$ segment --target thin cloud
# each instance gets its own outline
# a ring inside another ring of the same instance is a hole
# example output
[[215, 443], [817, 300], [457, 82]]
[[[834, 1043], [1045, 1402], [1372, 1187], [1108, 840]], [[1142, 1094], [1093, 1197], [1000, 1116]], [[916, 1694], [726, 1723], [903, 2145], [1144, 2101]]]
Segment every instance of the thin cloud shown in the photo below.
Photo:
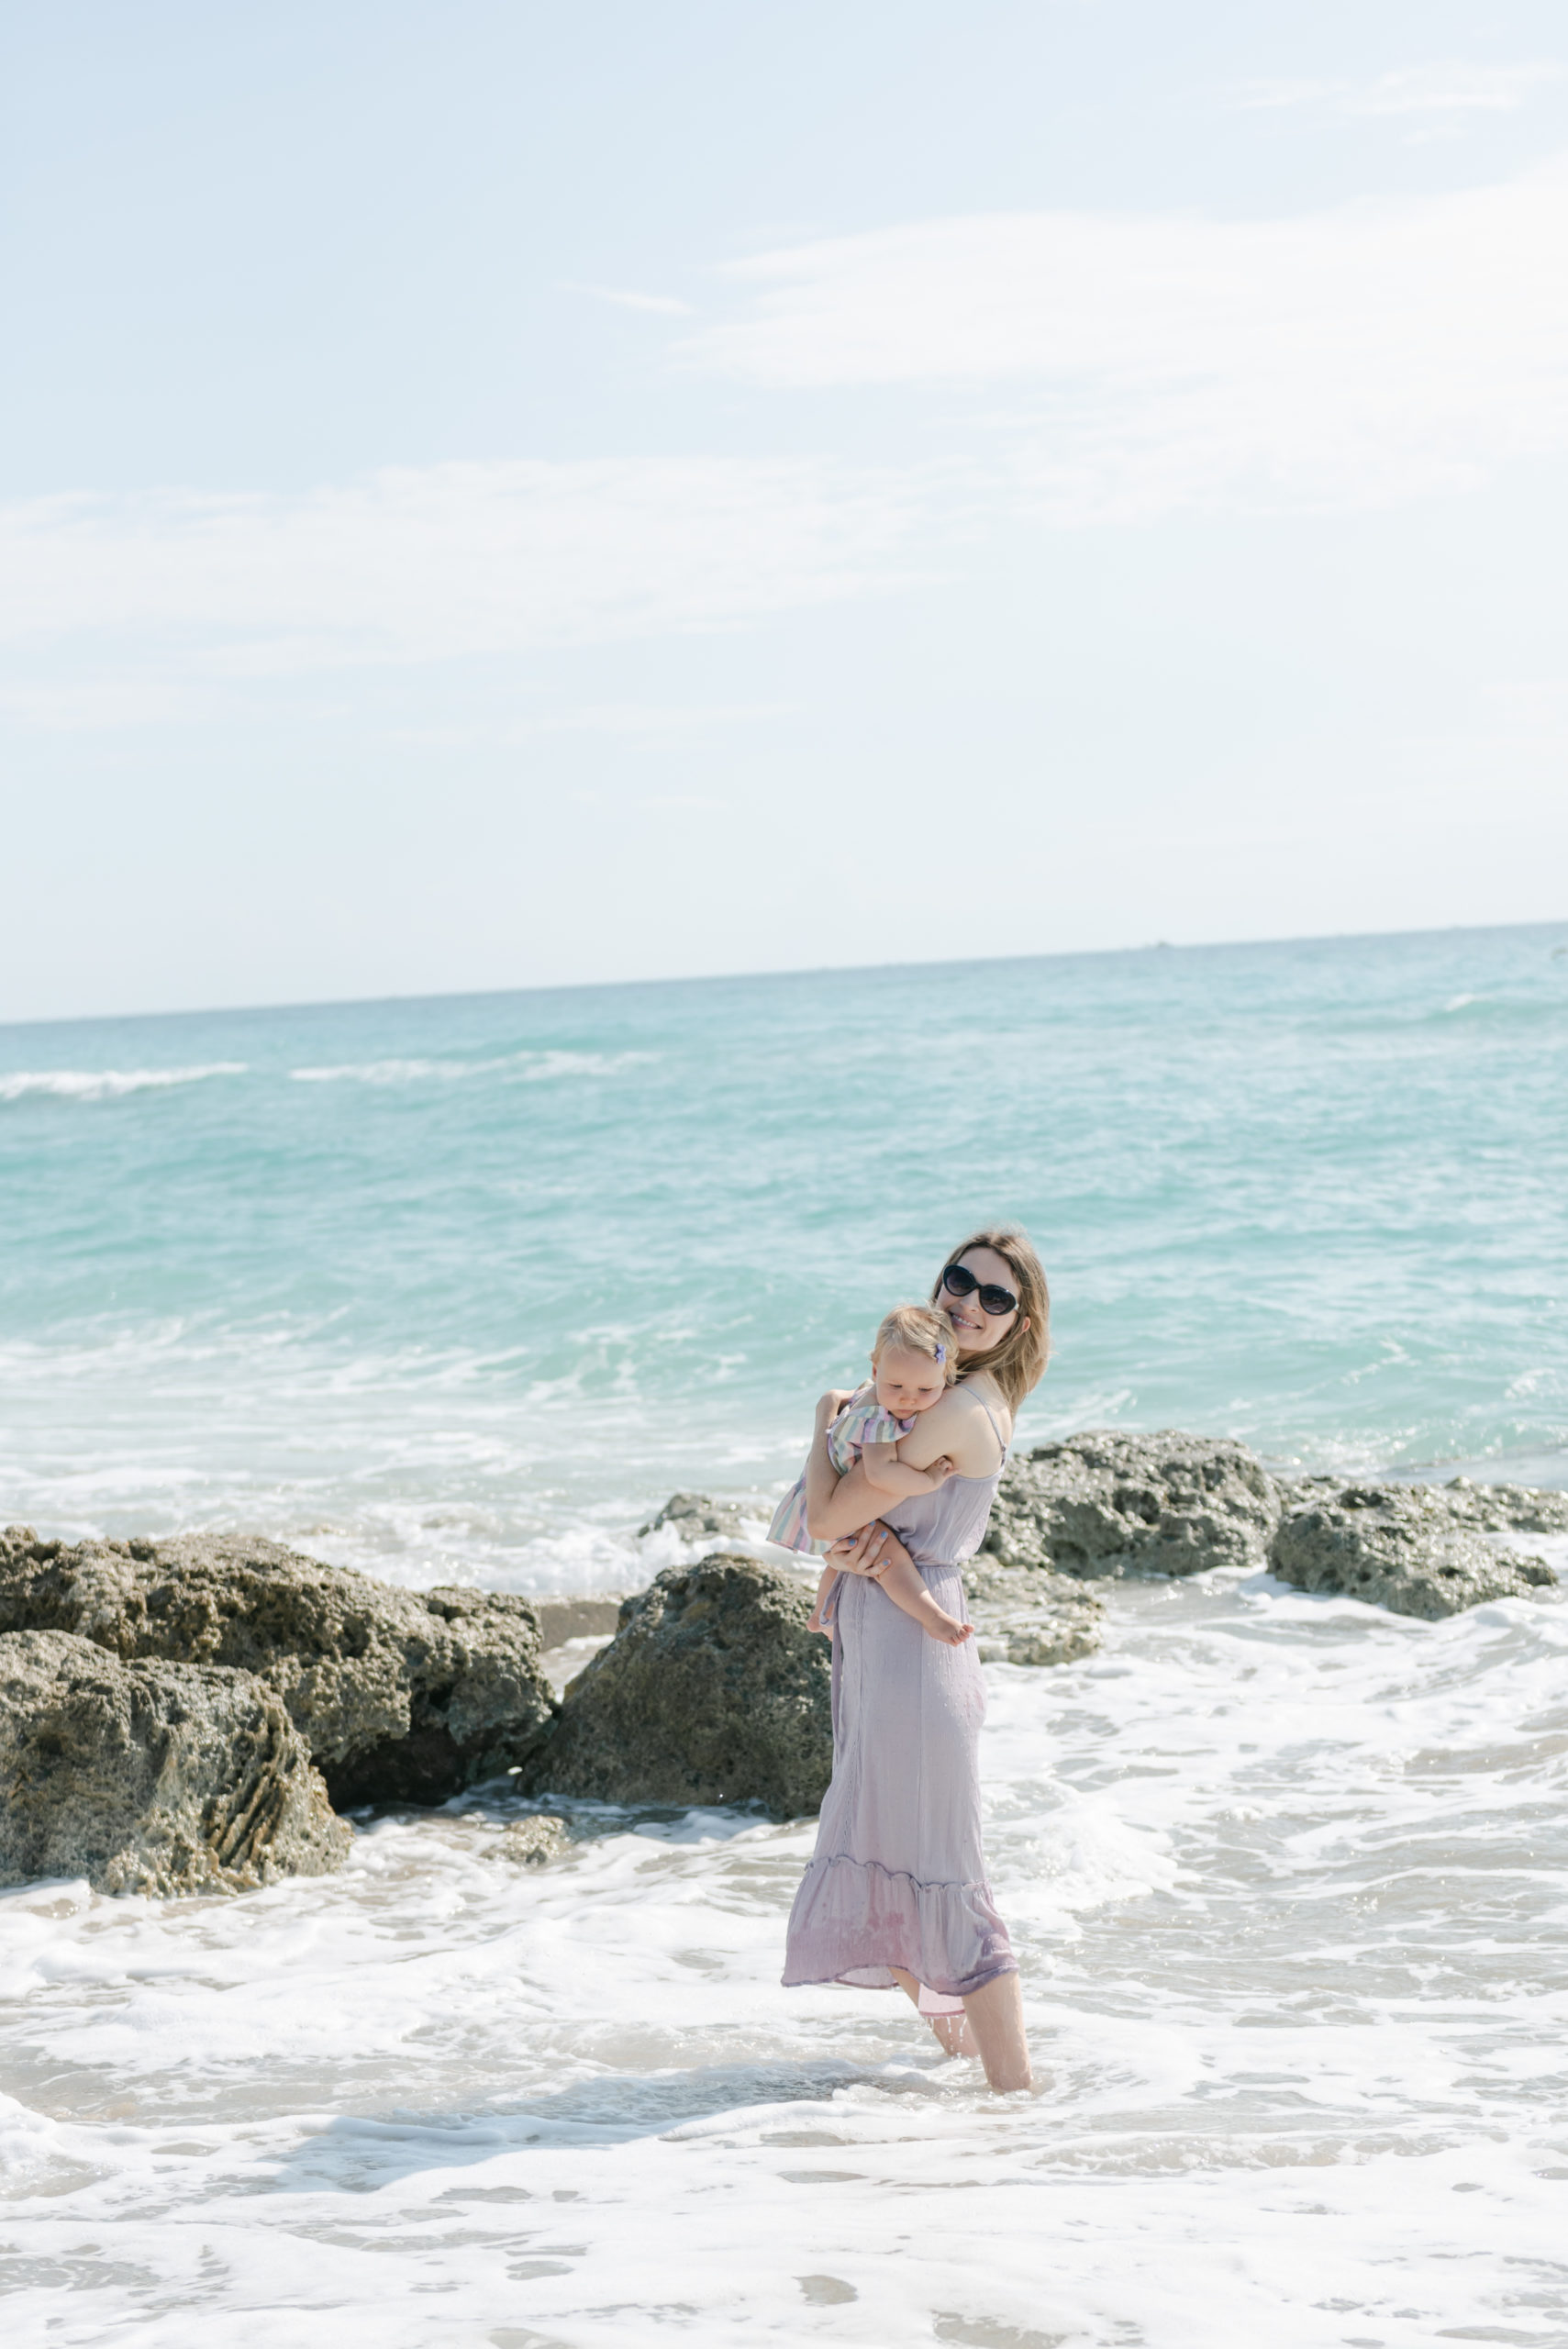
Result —
[[206, 714], [199, 699], [183, 681], [154, 674], [102, 675], [47, 681], [23, 679], [0, 685], [0, 714], [39, 732], [83, 733], [161, 725]]
[[388, 729], [388, 739], [436, 748], [466, 749], [522, 746], [550, 734], [584, 734], [639, 738], [689, 735], [734, 727], [774, 722], [797, 716], [800, 705], [782, 701], [689, 706], [609, 704], [543, 711], [534, 717], [509, 723], [457, 727], [411, 727]]
[[919, 223], [760, 256], [725, 273], [747, 298], [741, 316], [685, 339], [680, 359], [689, 368], [777, 390], [923, 386], [1006, 393], [1006, 418], [971, 420], [1022, 494], [1060, 520], [1129, 519], [1183, 507], [1369, 506], [1479, 485], [1510, 459], [1568, 452], [1568, 169], [1562, 162], [1501, 185], [1262, 221], [1070, 213], [978, 216]]
[[1557, 62], [1541, 61], [1513, 66], [1483, 66], [1456, 61], [1386, 72], [1367, 83], [1350, 80], [1259, 81], [1240, 86], [1231, 103], [1242, 111], [1322, 108], [1351, 116], [1427, 117], [1518, 111], [1540, 86], [1563, 80], [1565, 68]]
[[[695, 460], [520, 462], [395, 470], [301, 496], [215, 495], [176, 490], [133, 497], [58, 496], [0, 508], [0, 641], [32, 648], [73, 638], [89, 651], [95, 673], [80, 705], [134, 718], [116, 681], [136, 669], [157, 677], [142, 715], [157, 716], [175, 691], [389, 662], [417, 662], [734, 627], [765, 614], [890, 589], [917, 575], [910, 547], [921, 503], [918, 484], [894, 474], [803, 461]], [[48, 691], [9, 688], [14, 713], [60, 724], [78, 686], [52, 681]]]
[[647, 314], [673, 317], [688, 317], [694, 314], [694, 305], [676, 297], [629, 290], [613, 289], [592, 284], [571, 284], [567, 289], [615, 306]]

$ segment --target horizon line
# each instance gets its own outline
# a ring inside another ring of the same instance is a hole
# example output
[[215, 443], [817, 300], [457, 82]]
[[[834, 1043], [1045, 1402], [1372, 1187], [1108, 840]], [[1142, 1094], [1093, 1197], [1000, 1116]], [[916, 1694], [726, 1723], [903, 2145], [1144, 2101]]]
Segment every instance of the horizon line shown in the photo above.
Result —
[[525, 983], [509, 986], [440, 988], [420, 992], [289, 998], [174, 1008], [48, 1015], [29, 1019], [0, 1019], [0, 1033], [121, 1021], [195, 1019], [288, 1011], [306, 1012], [387, 1006], [491, 1001], [528, 995], [559, 995], [666, 986], [732, 985], [740, 982], [816, 978], [945, 968], [959, 970], [1169, 952], [1199, 953], [1496, 933], [1503, 930], [1568, 929], [1568, 914], [1523, 921], [1437, 924], [1386, 930], [1314, 931], [1273, 937], [1186, 941], [1159, 939], [1130, 945], [1075, 948], [1038, 952], [960, 957], [941, 956], [895, 962], [808, 964], [712, 973], [671, 974], [630, 978]]

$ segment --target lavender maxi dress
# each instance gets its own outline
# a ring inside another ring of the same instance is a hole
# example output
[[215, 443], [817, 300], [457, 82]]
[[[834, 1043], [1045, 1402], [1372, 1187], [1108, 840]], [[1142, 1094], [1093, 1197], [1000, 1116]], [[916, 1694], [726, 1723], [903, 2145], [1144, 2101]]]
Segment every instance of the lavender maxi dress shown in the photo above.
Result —
[[[834, 1774], [822, 1808], [815, 1853], [796, 1895], [787, 1932], [784, 1985], [838, 1982], [866, 1987], [894, 1987], [895, 1964], [917, 1978], [922, 2012], [954, 2012], [966, 1994], [1018, 1966], [985, 1880], [976, 1749], [985, 1707], [983, 1676], [973, 1641], [953, 1648], [930, 1638], [869, 1578], [843, 1575], [839, 1578], [832, 1672]], [[902, 1501], [883, 1517], [900, 1535], [939, 1605], [967, 1620], [960, 1562], [976, 1553], [1006, 1458], [1003, 1455], [988, 1478], [950, 1477], [936, 1493]]]

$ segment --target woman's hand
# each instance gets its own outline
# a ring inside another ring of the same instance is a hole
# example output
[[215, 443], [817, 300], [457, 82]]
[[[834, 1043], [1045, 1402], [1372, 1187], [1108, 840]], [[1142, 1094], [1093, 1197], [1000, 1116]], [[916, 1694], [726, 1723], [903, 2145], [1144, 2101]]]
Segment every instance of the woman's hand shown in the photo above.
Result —
[[906, 1549], [895, 1532], [876, 1520], [858, 1532], [833, 1543], [827, 1553], [828, 1561], [840, 1570], [877, 1581], [895, 1563], [912, 1563]]

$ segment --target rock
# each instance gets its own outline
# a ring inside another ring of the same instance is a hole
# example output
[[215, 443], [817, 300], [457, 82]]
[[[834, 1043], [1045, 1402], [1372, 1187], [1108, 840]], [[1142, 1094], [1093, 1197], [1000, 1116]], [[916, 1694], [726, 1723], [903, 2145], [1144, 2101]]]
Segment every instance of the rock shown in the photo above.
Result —
[[693, 1545], [702, 1542], [745, 1538], [747, 1525], [769, 1515], [759, 1504], [718, 1502], [703, 1494], [674, 1493], [652, 1519], [638, 1530], [639, 1539], [668, 1526], [684, 1544]]
[[507, 1824], [500, 1831], [484, 1834], [479, 1847], [482, 1858], [535, 1868], [561, 1856], [569, 1846], [565, 1820], [551, 1814], [539, 1814]]
[[1482, 1485], [1459, 1475], [1438, 1488], [1429, 1488], [1454, 1523], [1475, 1531], [1500, 1531], [1513, 1530], [1550, 1535], [1568, 1533], [1568, 1492], [1506, 1485]]
[[1050, 1568], [1080, 1578], [1106, 1578], [1136, 1572], [1184, 1575], [1219, 1565], [1262, 1566], [1280, 1508], [1271, 1481], [1257, 1458], [1242, 1444], [1168, 1431], [1149, 1435], [1090, 1430], [1033, 1451], [1005, 1473], [983, 1548], [1010, 1565]]
[[[1547, 1535], [1568, 1534], [1568, 1492], [1508, 1485], [1485, 1485], [1458, 1475], [1440, 1486], [1361, 1482], [1356, 1489], [1375, 1489], [1397, 1494], [1416, 1490], [1425, 1495], [1434, 1510], [1441, 1512], [1455, 1530], [1480, 1532], [1528, 1531]], [[1285, 1514], [1337, 1497], [1345, 1485], [1344, 1476], [1306, 1475], [1274, 1478]]]
[[0, 1534], [0, 1631], [54, 1630], [79, 1634], [125, 1660], [156, 1658], [255, 1671], [278, 1691], [339, 1807], [389, 1800], [440, 1802], [462, 1787], [531, 1761], [553, 1721], [555, 1702], [539, 1674], [538, 1621], [521, 1598], [452, 1587], [406, 1592], [253, 1537], [190, 1536], [161, 1542], [39, 1542], [26, 1527]]
[[1044, 1570], [1008, 1568], [980, 1563], [965, 1567], [964, 1579], [970, 1615], [975, 1625], [978, 1652], [983, 1661], [1006, 1661], [1016, 1664], [1047, 1666], [1073, 1662], [1096, 1652], [1104, 1642], [1104, 1600], [1078, 1579]]
[[1273, 1537], [1269, 1564], [1275, 1576], [1305, 1591], [1341, 1594], [1428, 1620], [1446, 1617], [1492, 1598], [1556, 1594], [1556, 1577], [1543, 1561], [1498, 1549], [1457, 1518], [1446, 1488], [1373, 1485], [1337, 1486], [1332, 1497], [1314, 1499], [1284, 1517]]
[[154, 1661], [124, 1662], [86, 1638], [46, 1630], [0, 1636], [0, 1885], [51, 1876], [83, 1876], [98, 1891], [170, 1895], [248, 1890], [290, 1876], [326, 1874], [339, 1866], [352, 1841], [351, 1830], [329, 1808], [326, 1788], [274, 1688], [247, 1671]]
[[531, 1596], [528, 1601], [539, 1623], [541, 1651], [549, 1652], [564, 1645], [569, 1641], [579, 1637], [608, 1635], [614, 1633], [627, 1592], [622, 1591], [565, 1598]]
[[756, 1803], [780, 1820], [817, 1811], [832, 1771], [829, 1643], [806, 1630], [811, 1590], [800, 1576], [747, 1557], [717, 1552], [691, 1566], [669, 1568], [623, 1606], [617, 1635], [569, 1686], [552, 1742], [531, 1776], [534, 1789], [625, 1803], [693, 1804]]

